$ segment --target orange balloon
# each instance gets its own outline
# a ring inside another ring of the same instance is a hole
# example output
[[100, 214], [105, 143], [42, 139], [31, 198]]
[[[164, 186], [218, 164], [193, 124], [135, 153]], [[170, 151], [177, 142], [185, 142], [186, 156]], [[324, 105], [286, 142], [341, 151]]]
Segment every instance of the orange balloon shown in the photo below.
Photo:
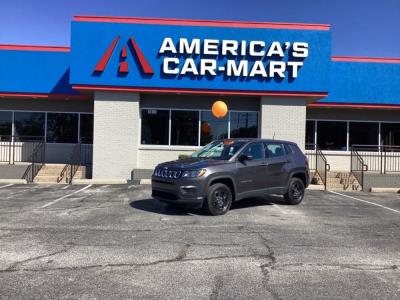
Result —
[[202, 133], [207, 134], [209, 134], [211, 131], [211, 127], [210, 123], [203, 123], [201, 127]]
[[226, 103], [220, 100], [216, 101], [215, 101], [212, 106], [212, 111], [213, 115], [217, 118], [221, 118], [225, 117], [228, 111], [228, 107], [227, 107]]

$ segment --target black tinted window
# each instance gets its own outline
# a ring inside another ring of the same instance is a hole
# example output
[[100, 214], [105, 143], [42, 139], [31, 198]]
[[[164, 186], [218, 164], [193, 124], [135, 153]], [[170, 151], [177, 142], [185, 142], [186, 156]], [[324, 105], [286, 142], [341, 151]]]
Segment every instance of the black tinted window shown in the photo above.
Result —
[[257, 112], [230, 112], [230, 138], [256, 138], [258, 131], [258, 116]]
[[78, 114], [68, 113], [47, 113], [47, 142], [64, 143], [78, 143]]
[[346, 150], [347, 132], [347, 122], [325, 121], [318, 121], [317, 126], [317, 141], [318, 147], [322, 150]]
[[244, 151], [243, 154], [244, 154], [252, 158], [253, 160], [264, 159], [264, 152], [265, 154], [264, 145], [261, 143], [252, 143], [254, 144], [250, 144]]
[[81, 142], [91, 144], [93, 141], [93, 115], [91, 114], [81, 114], [80, 117], [80, 134]]
[[44, 137], [45, 129], [45, 113], [31, 112], [15, 112], [14, 116], [15, 120], [14, 119], [15, 125], [15, 131], [16, 139], [21, 141], [23, 140], [38, 139]]
[[0, 110], [0, 141], [6, 141], [10, 140], [10, 137], [12, 133], [12, 112], [5, 112], [7, 111], [1, 112]]
[[169, 111], [167, 110], [147, 109], [143, 109], [141, 112], [142, 125], [141, 132], [141, 143], [143, 144], [164, 145], [168, 145], [169, 127]]
[[172, 111], [171, 114], [172, 129], [171, 130], [171, 145], [183, 145], [198, 146], [198, 138], [199, 116], [199, 111], [187, 111], [179, 110], [177, 111]]

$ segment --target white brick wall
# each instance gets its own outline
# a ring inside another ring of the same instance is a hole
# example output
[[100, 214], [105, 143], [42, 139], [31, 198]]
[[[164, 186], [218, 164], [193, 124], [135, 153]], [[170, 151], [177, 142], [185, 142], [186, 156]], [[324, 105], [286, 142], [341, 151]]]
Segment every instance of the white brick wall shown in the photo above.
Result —
[[303, 98], [287, 97], [261, 97], [260, 104], [260, 126], [261, 138], [289, 140], [298, 144], [301, 149], [304, 149], [305, 143], [305, 133], [306, 111], [306, 100]]
[[108, 92], [96, 91], [94, 97], [94, 130], [93, 153], [93, 179], [130, 179], [132, 170], [137, 167], [138, 144], [139, 130], [139, 93]]

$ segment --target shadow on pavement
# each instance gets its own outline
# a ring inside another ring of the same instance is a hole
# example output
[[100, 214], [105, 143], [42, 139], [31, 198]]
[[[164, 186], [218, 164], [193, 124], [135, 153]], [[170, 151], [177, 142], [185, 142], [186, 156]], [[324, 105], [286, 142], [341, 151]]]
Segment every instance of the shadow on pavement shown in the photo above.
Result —
[[[166, 215], [179, 215], [183, 216], [192, 214], [197, 215], [206, 215], [201, 209], [193, 209], [189, 207], [181, 206], [173, 204], [162, 203], [157, 200], [152, 198], [147, 199], [143, 199], [129, 202], [131, 207], [140, 210], [155, 213]], [[275, 204], [280, 205], [288, 205], [285, 201], [282, 196], [271, 195], [264, 198], [249, 198], [236, 202], [232, 204], [231, 210], [241, 209], [260, 206], [271, 205]]]

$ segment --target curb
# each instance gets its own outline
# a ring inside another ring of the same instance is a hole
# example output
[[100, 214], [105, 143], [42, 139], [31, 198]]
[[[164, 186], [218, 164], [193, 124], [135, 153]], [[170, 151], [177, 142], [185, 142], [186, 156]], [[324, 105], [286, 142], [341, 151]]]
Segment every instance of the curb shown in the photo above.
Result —
[[114, 185], [122, 184], [126, 184], [129, 182], [125, 179], [74, 179], [76, 180], [72, 180], [72, 184], [77, 185], [97, 184], [107, 184], [111, 185], [116, 184]]
[[142, 185], [150, 185], [151, 183], [151, 179], [140, 179], [140, 180], [139, 184]]
[[370, 192], [377, 193], [398, 193], [400, 192], [400, 188], [383, 188], [371, 187]]
[[27, 184], [27, 180], [25, 179], [0, 179], [0, 184]]
[[316, 185], [310, 184], [307, 188], [307, 190], [324, 190], [324, 185]]

